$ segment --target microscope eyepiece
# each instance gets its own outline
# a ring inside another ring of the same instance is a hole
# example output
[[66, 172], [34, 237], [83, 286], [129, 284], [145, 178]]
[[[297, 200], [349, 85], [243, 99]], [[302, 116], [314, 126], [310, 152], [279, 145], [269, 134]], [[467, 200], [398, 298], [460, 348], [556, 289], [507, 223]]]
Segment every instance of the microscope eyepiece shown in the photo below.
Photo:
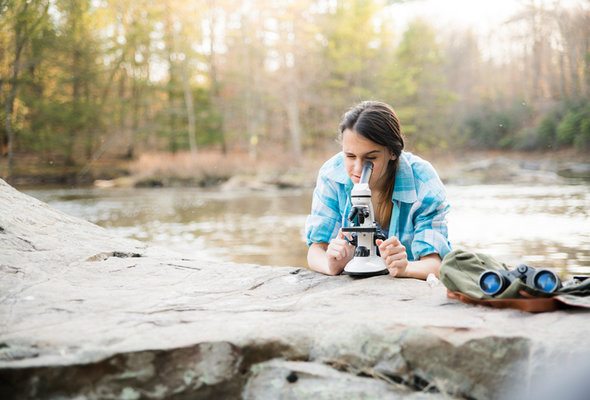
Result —
[[359, 183], [364, 183], [368, 184], [373, 170], [373, 163], [370, 161], [364, 161], [363, 166]]

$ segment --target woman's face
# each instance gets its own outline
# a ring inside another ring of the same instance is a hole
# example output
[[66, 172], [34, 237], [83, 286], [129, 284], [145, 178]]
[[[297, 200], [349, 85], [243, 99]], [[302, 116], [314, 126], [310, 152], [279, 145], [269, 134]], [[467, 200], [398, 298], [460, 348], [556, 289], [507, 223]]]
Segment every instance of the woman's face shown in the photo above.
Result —
[[359, 183], [362, 170], [362, 166], [365, 161], [371, 161], [374, 165], [372, 175], [369, 183], [370, 189], [378, 189], [384, 183], [380, 181], [385, 174], [389, 160], [395, 159], [395, 156], [384, 146], [378, 144], [362, 136], [355, 131], [347, 129], [343, 132], [342, 139], [342, 148], [345, 158], [345, 166], [348, 174], [354, 184]]

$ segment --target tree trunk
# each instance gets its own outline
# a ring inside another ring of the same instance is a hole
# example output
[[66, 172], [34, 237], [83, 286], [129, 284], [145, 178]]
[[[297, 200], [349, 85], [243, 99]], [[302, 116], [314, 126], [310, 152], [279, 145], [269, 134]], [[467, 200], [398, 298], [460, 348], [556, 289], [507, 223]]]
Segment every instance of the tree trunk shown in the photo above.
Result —
[[24, 45], [25, 37], [21, 35], [22, 31], [18, 27], [15, 30], [15, 47], [14, 60], [11, 79], [9, 83], [9, 90], [5, 106], [6, 115], [5, 122], [5, 129], [7, 133], [7, 151], [8, 155], [7, 176], [6, 175], [7, 180], [12, 177], [14, 165], [14, 150], [15, 134], [12, 126], [12, 122], [14, 107], [14, 102], [16, 98], [20, 68], [20, 61], [21, 55]]
[[191, 90], [190, 83], [187, 70], [187, 58], [184, 59], [182, 66], [182, 74], [184, 97], [188, 123], [188, 136], [190, 149], [192, 157], [195, 157], [197, 152], [196, 135], [196, 123], [194, 110], [194, 106], [193, 95]]
[[296, 89], [292, 88], [291, 90], [292, 92], [287, 100], [287, 109], [288, 123], [291, 140], [291, 145], [292, 153], [294, 157], [297, 162], [301, 159], [302, 153], [302, 149], [301, 140], [302, 132], [300, 120], [300, 115]]
[[[72, 105], [73, 115], [75, 119], [79, 118], [80, 112], [80, 96], [79, 55], [78, 51], [74, 50], [74, 55], [73, 72], [74, 76], [72, 86]], [[76, 138], [80, 124], [76, 123], [70, 127], [69, 133], [68, 152], [66, 160], [66, 165], [75, 165], [75, 159], [74, 155]]]
[[73, 40], [72, 59], [72, 115], [69, 122], [70, 126], [69, 125], [68, 141], [66, 151], [66, 158], [65, 163], [69, 166], [75, 165], [75, 159], [74, 154], [76, 138], [81, 126], [80, 121], [81, 115], [80, 104], [81, 68], [81, 45], [78, 33], [78, 24], [81, 23], [78, 19], [81, 11], [73, 6], [69, 16], [72, 20], [72, 33], [74, 36]]
[[138, 130], [139, 124], [140, 100], [142, 91], [138, 82], [138, 77], [134, 75], [133, 80], [131, 94], [132, 92], [132, 117], [131, 128], [129, 133], [129, 137], [127, 145], [127, 150], [125, 156], [128, 159], [133, 159], [135, 155], [135, 147], [136, 135]]
[[219, 83], [217, 75], [217, 71], [215, 47], [215, 31], [217, 23], [216, 16], [216, 4], [215, 0], [211, 0], [211, 17], [209, 35], [210, 41], [209, 64], [211, 91], [212, 104], [214, 108], [221, 116], [218, 127], [219, 131], [222, 154], [227, 154], [227, 147], [225, 137], [223, 119], [221, 107]]
[[[291, 152], [296, 162], [300, 162], [302, 154], [302, 148], [301, 141], [302, 133], [300, 111], [299, 104], [300, 94], [300, 88], [297, 71], [299, 64], [296, 55], [296, 40], [297, 34], [295, 22], [287, 25], [288, 34], [286, 36], [286, 41], [288, 44], [288, 50], [285, 51], [283, 64], [287, 71], [286, 93], [287, 97], [286, 102], [288, 128], [290, 134]], [[287, 54], [291, 54], [292, 58], [291, 62], [288, 61]]]
[[[92, 158], [93, 151], [94, 147], [94, 135], [95, 129], [86, 129], [86, 133], [85, 154], [86, 162], [89, 162]], [[91, 96], [90, 92], [89, 81], [86, 79], [84, 82], [84, 99], [85, 107], [88, 107], [91, 102]]]
[[173, 55], [175, 51], [174, 34], [174, 29], [171, 14], [168, 3], [166, 3], [165, 32], [165, 41], [167, 54], [168, 70], [169, 74], [167, 87], [169, 114], [169, 148], [172, 153], [176, 153], [178, 149], [178, 144], [176, 138], [177, 133], [176, 114], [176, 93], [177, 81], [175, 63]]

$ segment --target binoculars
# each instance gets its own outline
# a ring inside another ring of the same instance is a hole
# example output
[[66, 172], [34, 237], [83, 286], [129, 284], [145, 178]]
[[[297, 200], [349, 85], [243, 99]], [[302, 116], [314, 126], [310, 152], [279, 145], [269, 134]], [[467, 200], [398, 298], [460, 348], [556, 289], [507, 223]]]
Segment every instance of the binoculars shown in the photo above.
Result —
[[546, 293], [553, 293], [561, 287], [561, 282], [557, 274], [550, 270], [546, 269], [538, 269], [522, 264], [510, 271], [502, 270], [487, 270], [482, 273], [479, 278], [479, 287], [484, 293], [490, 296], [495, 296], [501, 293], [514, 281], [518, 279], [525, 283], [529, 286]]

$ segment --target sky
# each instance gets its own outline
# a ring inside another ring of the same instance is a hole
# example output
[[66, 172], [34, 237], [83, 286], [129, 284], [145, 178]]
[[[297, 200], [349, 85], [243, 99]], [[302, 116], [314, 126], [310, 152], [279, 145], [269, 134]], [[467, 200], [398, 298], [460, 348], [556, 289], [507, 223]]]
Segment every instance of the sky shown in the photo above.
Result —
[[587, 8], [590, 3], [588, 0], [414, 0], [390, 6], [390, 11], [395, 20], [402, 21], [402, 25], [417, 17], [423, 17], [431, 23], [443, 28], [470, 27], [477, 33], [486, 34], [491, 30], [496, 28], [525, 5], [533, 3], [551, 6], [555, 4], [566, 7], [570, 7], [585, 4]]
[[390, 16], [394, 22], [399, 38], [406, 28], [409, 22], [417, 18], [422, 18], [435, 27], [438, 32], [445, 32], [461, 30], [468, 28], [479, 37], [480, 49], [484, 57], [500, 61], [505, 58], [510, 56], [506, 49], [510, 47], [515, 31], [515, 26], [503, 24], [525, 6], [531, 4], [544, 5], [551, 9], [557, 5], [564, 8], [579, 7], [590, 8], [590, 0], [411, 0], [401, 3], [396, 3], [388, 7], [386, 14]]

